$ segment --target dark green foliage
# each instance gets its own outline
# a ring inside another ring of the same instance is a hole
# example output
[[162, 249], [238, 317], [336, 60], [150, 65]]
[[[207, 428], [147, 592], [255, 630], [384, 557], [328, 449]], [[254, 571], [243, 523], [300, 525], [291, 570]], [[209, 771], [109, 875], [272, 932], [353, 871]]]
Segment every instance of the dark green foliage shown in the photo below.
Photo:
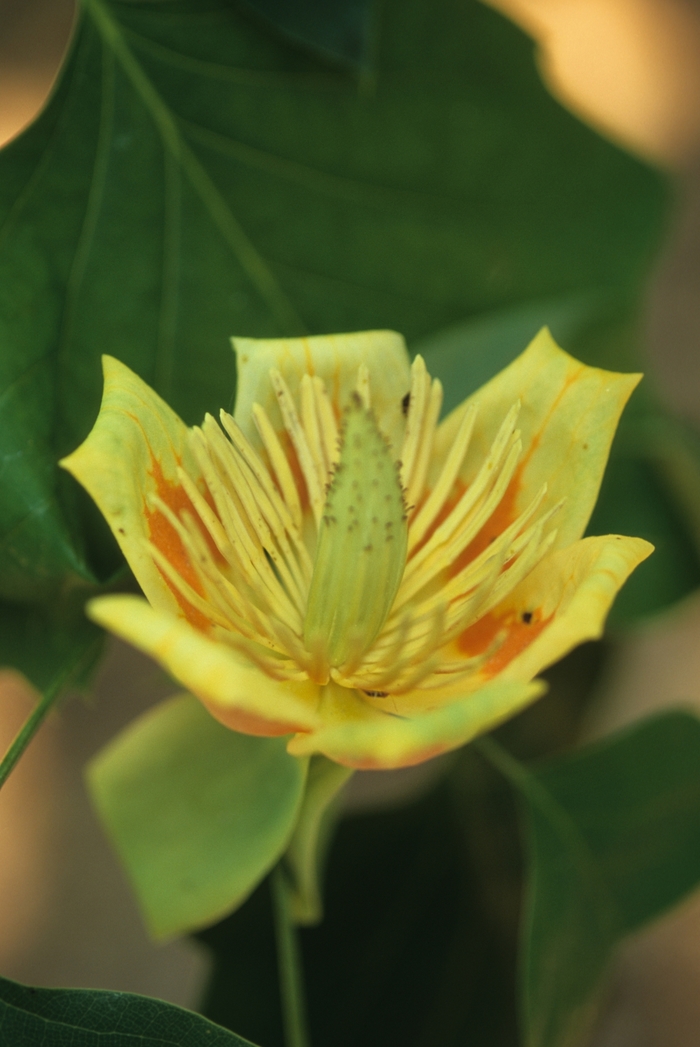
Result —
[[565, 1047], [584, 1043], [595, 1013], [601, 979], [621, 938], [667, 910], [700, 883], [700, 720], [684, 712], [672, 712], [653, 717], [610, 738], [529, 770], [487, 739], [475, 744], [509, 779], [526, 806], [529, 870], [521, 948], [521, 985], [525, 1047]]
[[[504, 940], [494, 915], [484, 903], [466, 835], [466, 813], [459, 807], [450, 782], [445, 782], [424, 799], [400, 811], [350, 818], [342, 823], [331, 852], [326, 883], [326, 912], [322, 925], [301, 932], [310, 1016], [311, 1038], [315, 1047], [355, 1047], [359, 1042], [367, 1047], [458, 1047], [471, 1042], [517, 1047], [513, 941]], [[237, 914], [200, 936], [214, 951], [217, 966], [203, 1010], [216, 1021], [236, 1026], [268, 1047], [284, 1047], [276, 991], [276, 963], [268, 885], [263, 885]], [[512, 813], [507, 791], [496, 783], [496, 797], [490, 796], [493, 830], [513, 845], [513, 835], [503, 831], [504, 816], [512, 829]]]
[[0, 1042], [9, 1047], [93, 1047], [252, 1047], [250, 1042], [190, 1012], [160, 1001], [125, 993], [91, 990], [57, 989], [39, 989], [25, 986], [0, 978]]

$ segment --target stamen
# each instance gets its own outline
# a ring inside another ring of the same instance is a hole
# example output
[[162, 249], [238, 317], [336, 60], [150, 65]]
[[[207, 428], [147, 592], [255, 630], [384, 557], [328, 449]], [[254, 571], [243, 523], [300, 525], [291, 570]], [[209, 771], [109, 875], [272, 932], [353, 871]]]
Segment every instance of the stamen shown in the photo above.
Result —
[[[216, 455], [228, 478], [230, 485], [235, 488], [245, 513], [261, 546], [272, 560], [286, 590], [301, 614], [305, 604], [305, 595], [299, 587], [298, 568], [283, 530], [278, 528], [273, 531], [268, 521], [277, 522], [272, 506], [242, 458], [236, 454], [235, 449], [211, 416], [206, 416], [203, 431], [212, 453]], [[296, 575], [292, 570], [297, 567]]]
[[292, 517], [295, 526], [299, 531], [302, 526], [302, 509], [296, 484], [289, 463], [267, 414], [259, 404], [255, 403], [252, 409], [253, 418], [257, 429], [267, 453], [283, 499]]
[[422, 356], [416, 355], [411, 368], [411, 386], [407, 419], [401, 454], [401, 479], [402, 485], [406, 491], [410, 490], [414, 467], [418, 454], [422, 432], [423, 421], [430, 384], [430, 380]]
[[397, 605], [401, 606], [415, 595], [442, 570], [450, 566], [474, 538], [500, 502], [514, 473], [521, 450], [520, 434], [513, 429], [519, 405], [516, 405], [509, 413], [500, 429], [489, 455], [476, 477], [447, 518], [443, 521], [430, 538], [407, 564], [402, 586], [397, 598]]
[[273, 368], [270, 372], [270, 377], [279, 405], [285, 427], [292, 442], [307, 488], [309, 500], [317, 527], [323, 512], [325, 477], [320, 476], [303, 427], [298, 416], [290, 391], [280, 372]]
[[409, 525], [409, 554], [422, 539], [442, 509], [450, 494], [468, 449], [477, 413], [477, 404], [470, 404], [463, 416], [454, 442], [446, 459], [435, 487], [424, 504]]
[[[272, 612], [286, 621], [292, 629], [300, 627], [301, 621], [299, 611], [293, 604], [269, 563], [260, 540], [241, 500], [247, 494], [244, 487], [235, 488], [226, 474], [226, 461], [213, 453], [214, 448], [203, 431], [195, 428], [192, 432], [193, 449], [215, 503], [218, 514], [239, 558], [240, 571], [249, 588], [259, 592], [261, 583]], [[216, 431], [225, 444], [224, 437], [216, 423], [211, 419]], [[208, 427], [216, 442], [218, 438]], [[220, 468], [224, 468], [224, 476], [221, 475]]]
[[407, 505], [414, 508], [418, 505], [423, 494], [433, 448], [434, 438], [442, 405], [443, 391], [441, 382], [435, 378], [431, 385], [427, 404], [424, 414], [418, 452], [415, 458], [408, 488], [406, 492]]
[[248, 441], [232, 416], [223, 410], [220, 415], [222, 424], [233, 445], [264, 493], [274, 515], [268, 517], [268, 522], [282, 542], [286, 531], [292, 541], [295, 555], [301, 568], [304, 579], [310, 578], [312, 564], [305, 544], [302, 539], [300, 530], [294, 520], [287, 504], [272, 481], [268, 471], [260, 458]]
[[319, 418], [316, 406], [316, 397], [312, 377], [305, 373], [301, 378], [300, 387], [301, 417], [301, 424], [307, 440], [316, 475], [323, 491], [328, 481], [328, 469], [326, 463]]
[[[195, 522], [187, 513], [183, 519], [178, 518], [158, 496], [152, 495], [150, 503], [162, 513], [176, 532], [188, 554], [190, 562], [207, 601], [214, 607], [218, 606], [219, 612], [224, 617], [218, 623], [231, 629], [235, 626], [251, 636], [257, 635], [246, 625], [246, 618], [252, 618], [257, 627], [257, 634], [261, 642], [269, 643], [269, 633], [265, 620], [261, 621], [258, 611], [237, 590], [212, 560], [210, 552]], [[178, 574], [176, 579], [172, 573], [173, 569], [167, 559], [163, 565], [164, 556], [151, 542], [148, 547], [159, 566], [187, 600], [200, 611], [213, 620], [215, 616], [196, 601], [203, 599]]]

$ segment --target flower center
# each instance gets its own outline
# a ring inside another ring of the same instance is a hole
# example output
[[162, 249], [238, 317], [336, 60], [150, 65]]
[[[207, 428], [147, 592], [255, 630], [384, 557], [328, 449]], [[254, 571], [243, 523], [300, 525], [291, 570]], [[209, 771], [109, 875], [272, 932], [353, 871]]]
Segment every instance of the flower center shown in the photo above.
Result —
[[[345, 409], [340, 440], [333, 406], [320, 377], [303, 375], [296, 400], [279, 371], [270, 372], [283, 427], [281, 431], [258, 404], [252, 410], [264, 454], [254, 449], [231, 416], [221, 411], [221, 426], [210, 416], [191, 432], [192, 448], [201, 472], [197, 480], [180, 469], [178, 477], [192, 510], [173, 508], [153, 494], [147, 509], [159, 513], [178, 538], [192, 572], [179, 570], [153, 529], [147, 548], [195, 626], [206, 620], [210, 634], [234, 647], [272, 678], [291, 681], [335, 682], [377, 698], [455, 685], [467, 691], [494, 650], [466, 658], [458, 638], [500, 603], [546, 554], [557, 534], [549, 525], [559, 506], [541, 512], [546, 485], [519, 515], [514, 510], [521, 450], [517, 403], [505, 417], [483, 462], [472, 462], [463, 480], [477, 409], [465, 408], [451, 444], [437, 464], [432, 457], [442, 397], [440, 382], [431, 379], [420, 356], [413, 365], [404, 436], [399, 456], [387, 443], [370, 408], [371, 392], [367, 367], [360, 366], [356, 388]], [[486, 543], [478, 541], [488, 521], [496, 521], [499, 506], [511, 506]]]

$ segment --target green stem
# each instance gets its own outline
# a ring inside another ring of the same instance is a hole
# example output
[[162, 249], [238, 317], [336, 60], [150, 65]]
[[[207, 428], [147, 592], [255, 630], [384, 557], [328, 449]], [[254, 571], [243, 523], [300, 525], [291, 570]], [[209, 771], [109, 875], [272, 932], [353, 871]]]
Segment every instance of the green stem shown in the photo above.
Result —
[[273, 872], [271, 878], [274, 906], [279, 978], [286, 1047], [311, 1047], [307, 1029], [303, 979], [302, 959], [295, 925], [291, 919], [289, 889], [285, 874], [279, 864]]
[[52, 681], [27, 719], [22, 726], [7, 750], [0, 764], [0, 789], [4, 785], [7, 779], [41, 725], [60, 694], [96, 642], [92, 640], [88, 645], [81, 646], [75, 658], [71, 659], [63, 669]]

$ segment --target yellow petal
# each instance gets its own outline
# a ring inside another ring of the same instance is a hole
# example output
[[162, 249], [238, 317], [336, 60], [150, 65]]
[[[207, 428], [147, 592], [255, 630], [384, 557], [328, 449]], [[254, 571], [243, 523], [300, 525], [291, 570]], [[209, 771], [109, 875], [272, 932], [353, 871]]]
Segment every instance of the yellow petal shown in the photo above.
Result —
[[448, 416], [437, 432], [432, 480], [454, 441], [461, 419], [472, 402], [479, 406], [469, 449], [461, 473], [462, 482], [469, 483], [486, 457], [501, 423], [516, 402], [522, 402], [517, 424], [521, 431], [523, 451], [520, 464], [500, 506], [484, 529], [474, 555], [519, 515], [546, 483], [547, 491], [541, 512], [565, 500], [556, 520], [556, 548], [564, 548], [582, 536], [595, 504], [610, 448], [622, 410], [641, 377], [637, 374], [620, 374], [586, 366], [558, 348], [546, 327], [517, 359]]
[[[603, 633], [605, 620], [617, 593], [636, 566], [650, 555], [654, 547], [642, 539], [611, 535], [582, 539], [567, 549], [552, 552], [517, 586], [507, 598], [474, 626], [464, 632], [454, 645], [461, 655], [468, 657], [484, 653], [492, 645], [495, 653], [486, 661], [476, 682], [496, 676], [503, 680], [525, 680], [531, 678], [583, 642], [599, 638]], [[413, 706], [421, 699], [415, 692], [411, 697]], [[447, 687], [441, 697], [443, 701], [450, 695]]]
[[236, 337], [232, 340], [236, 352], [238, 377], [235, 419], [255, 446], [260, 443], [253, 421], [252, 408], [255, 402], [264, 408], [278, 431], [283, 428], [269, 374], [272, 368], [280, 371], [295, 400], [299, 402], [301, 378], [306, 374], [318, 376], [324, 381], [337, 417], [346, 405], [352, 392], [357, 387], [359, 366], [365, 365], [371, 373], [371, 402], [379, 427], [395, 449], [400, 448], [404, 427], [402, 399], [410, 388], [410, 367], [403, 336], [391, 331], [372, 331], [349, 334], [320, 336], [306, 338], [263, 340]]
[[322, 704], [323, 728], [309, 734], [296, 735], [288, 745], [288, 750], [295, 755], [307, 755], [318, 751], [342, 765], [363, 769], [390, 769], [414, 765], [461, 746], [518, 712], [542, 694], [546, 688], [542, 681], [525, 682], [497, 680], [485, 685], [473, 694], [445, 706], [409, 719], [371, 709], [356, 697], [356, 705], [349, 703], [339, 691], [326, 687]]
[[187, 427], [159, 396], [130, 369], [112, 357], [104, 356], [103, 363], [105, 385], [99, 415], [91, 432], [79, 448], [59, 463], [85, 487], [104, 515], [142, 589], [154, 607], [171, 611], [183, 609], [145, 547], [144, 540], [154, 541], [179, 571], [186, 574], [187, 566], [179, 540], [162, 516], [149, 505], [149, 497], [155, 494], [176, 510], [191, 506], [177, 479], [177, 468], [182, 465], [193, 479], [198, 479], [200, 472], [188, 448]]
[[317, 713], [319, 688], [310, 682], [282, 682], [271, 679], [223, 643], [208, 638], [183, 620], [165, 612], [155, 611], [143, 598], [127, 595], [97, 597], [86, 606], [91, 619], [153, 657], [177, 680], [202, 701], [215, 718], [227, 726], [244, 733], [271, 736], [312, 729], [320, 723]]

